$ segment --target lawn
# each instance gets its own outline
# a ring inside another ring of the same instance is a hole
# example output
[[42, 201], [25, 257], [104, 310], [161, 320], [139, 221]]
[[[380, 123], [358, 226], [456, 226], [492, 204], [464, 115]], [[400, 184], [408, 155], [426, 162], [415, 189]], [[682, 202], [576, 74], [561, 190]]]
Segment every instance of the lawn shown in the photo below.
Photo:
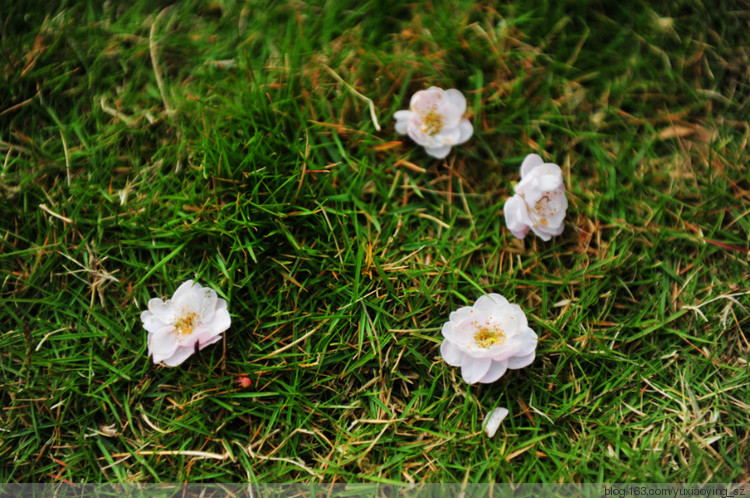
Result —
[[[514, 3], [357, 1], [135, 2], [4, 2], [0, 8], [0, 402], [0, 481], [5, 482], [639, 482], [738, 482], [750, 479], [749, 261], [750, 5], [747, 1], [597, 2], [540, 0]], [[539, 339], [535, 362], [490, 384], [470, 384], [440, 357], [441, 329], [451, 312], [495, 291], [521, 306]], [[233, 323], [222, 339], [173, 369], [151, 362], [140, 316], [151, 297], [167, 298], [188, 278], [210, 287], [226, 300]], [[569, 205], [563, 234], [545, 242], [531, 234], [519, 241], [504, 225], [503, 206], [518, 181], [521, 161], [532, 152], [562, 167]], [[412, 93], [433, 86], [463, 91], [475, 135], [440, 161], [394, 130], [394, 112], [408, 108]], [[482, 432], [482, 419], [499, 405], [510, 412], [492, 439]]]

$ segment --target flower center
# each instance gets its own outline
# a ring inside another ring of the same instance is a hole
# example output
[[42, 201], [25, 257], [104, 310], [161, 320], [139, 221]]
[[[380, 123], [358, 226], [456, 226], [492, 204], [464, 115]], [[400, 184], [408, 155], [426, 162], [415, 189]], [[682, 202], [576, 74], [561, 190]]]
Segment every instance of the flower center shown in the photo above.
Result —
[[474, 341], [477, 346], [484, 349], [488, 349], [492, 346], [498, 344], [503, 344], [506, 339], [503, 330], [496, 326], [494, 327], [483, 327], [473, 334]]
[[558, 192], [545, 191], [543, 195], [535, 204], [533, 210], [534, 214], [536, 214], [539, 219], [539, 223], [543, 226], [547, 226], [548, 222], [546, 218], [553, 216], [558, 212], [560, 208], [558, 204], [559, 203], [551, 202], [553, 196], [557, 196]]
[[186, 336], [191, 335], [198, 319], [198, 315], [194, 312], [186, 312], [181, 315], [174, 324], [175, 330], [179, 336]]
[[442, 128], [442, 117], [433, 110], [426, 115], [423, 120], [422, 131], [430, 135], [434, 135], [438, 133]]

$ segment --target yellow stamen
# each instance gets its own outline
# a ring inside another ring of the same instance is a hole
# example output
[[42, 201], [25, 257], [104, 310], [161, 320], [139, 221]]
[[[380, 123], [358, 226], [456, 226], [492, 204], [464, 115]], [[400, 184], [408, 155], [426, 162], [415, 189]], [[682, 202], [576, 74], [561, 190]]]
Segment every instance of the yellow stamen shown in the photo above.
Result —
[[176, 332], [179, 334], [177, 335], [186, 336], [192, 334], [193, 329], [196, 324], [198, 316], [195, 312], [189, 312], [182, 315], [174, 324]]
[[430, 135], [435, 135], [441, 130], [442, 126], [442, 117], [433, 111], [430, 111], [424, 118], [423, 122], [422, 131]]
[[482, 327], [473, 336], [476, 345], [481, 348], [488, 349], [492, 346], [498, 344], [503, 344], [506, 339], [503, 330], [497, 327], [492, 328], [488, 327]]

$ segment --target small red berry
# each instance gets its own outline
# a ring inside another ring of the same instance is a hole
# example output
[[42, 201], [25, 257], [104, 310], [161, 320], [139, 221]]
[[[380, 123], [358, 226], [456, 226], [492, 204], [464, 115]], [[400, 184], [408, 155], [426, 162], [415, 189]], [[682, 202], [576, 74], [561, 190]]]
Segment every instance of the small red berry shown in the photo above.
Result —
[[239, 376], [236, 380], [236, 382], [239, 386], [243, 388], [247, 388], [251, 386], [252, 382], [250, 378], [246, 376]]

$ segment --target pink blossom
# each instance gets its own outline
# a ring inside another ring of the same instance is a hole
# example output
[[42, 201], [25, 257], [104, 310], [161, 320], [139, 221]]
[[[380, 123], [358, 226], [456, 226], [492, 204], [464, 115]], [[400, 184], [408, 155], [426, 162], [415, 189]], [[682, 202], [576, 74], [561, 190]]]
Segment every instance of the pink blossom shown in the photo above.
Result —
[[466, 100], [460, 91], [454, 89], [444, 90], [437, 87], [431, 87], [426, 90], [418, 91], [412, 96], [409, 110], [400, 110], [393, 115], [396, 120], [395, 131], [400, 134], [407, 134], [415, 142], [424, 147], [427, 154], [439, 159], [445, 158], [450, 151], [452, 146], [464, 143], [473, 135], [473, 128], [469, 120], [463, 117], [466, 110]]
[[155, 363], [161, 362], [168, 366], [173, 367], [180, 364], [193, 354], [197, 343], [199, 350], [220, 340], [221, 334], [229, 328], [231, 323], [226, 300], [218, 298], [214, 290], [188, 280], [178, 288], [171, 299], [164, 301], [158, 298], [151, 299], [148, 304], [148, 310], [140, 314], [143, 325], [148, 332], [148, 350]]

